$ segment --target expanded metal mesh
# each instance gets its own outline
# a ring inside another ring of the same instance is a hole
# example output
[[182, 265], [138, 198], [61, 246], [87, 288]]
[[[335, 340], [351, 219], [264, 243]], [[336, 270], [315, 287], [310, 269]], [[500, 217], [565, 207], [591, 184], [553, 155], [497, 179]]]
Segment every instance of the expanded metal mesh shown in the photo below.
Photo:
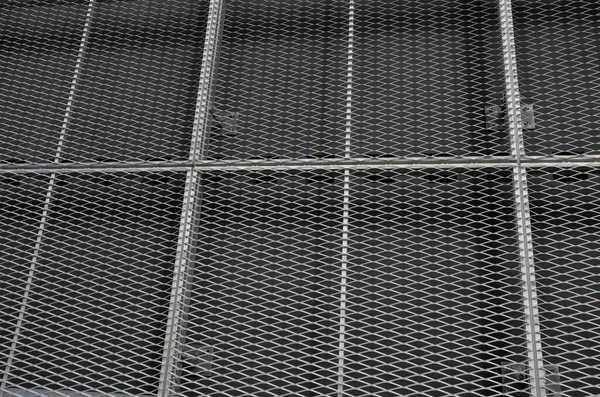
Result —
[[0, 28], [3, 39], [0, 43], [0, 52], [2, 56], [0, 71], [3, 77], [0, 83], [0, 137], [2, 144], [0, 151], [0, 163], [44, 162], [53, 160], [60, 134], [74, 71], [87, 10], [86, 4], [81, 2], [8, 1], [0, 4]]
[[1, 267], [0, 288], [2, 298], [0, 302], [0, 355], [2, 368], [0, 374], [4, 374], [6, 360], [11, 345], [13, 332], [17, 322], [24, 289], [27, 280], [26, 276], [31, 264], [31, 257], [39, 228], [39, 224], [48, 184], [48, 175], [35, 175], [27, 177], [9, 174], [0, 176], [0, 221], [2, 225], [0, 229], [0, 248], [2, 263]]
[[546, 362], [557, 366], [560, 371], [560, 385], [564, 396], [581, 397], [596, 396], [600, 394], [600, 186], [600, 170], [596, 168], [555, 168], [529, 169], [529, 183], [535, 256], [536, 260], [539, 309], [544, 357]]
[[[319, 158], [342, 157], [344, 152], [344, 131], [345, 121], [348, 24], [348, 2], [344, 0], [323, 1], [317, 0], [233, 0], [227, 2], [224, 23], [214, 105], [215, 117], [209, 138], [208, 159], [260, 159]], [[225, 117], [237, 114], [238, 121], [236, 131], [224, 129]]]
[[341, 172], [266, 171], [262, 172], [217, 172], [205, 174], [203, 178], [202, 209], [199, 216], [198, 249], [190, 298], [185, 345], [213, 346], [214, 359], [210, 376], [196, 373], [197, 367], [184, 360], [180, 385], [183, 395], [237, 396], [260, 395], [282, 396], [287, 395], [307, 396], [332, 395], [336, 393], [339, 319], [340, 280], [342, 176]]
[[437, 170], [351, 171], [349, 254], [344, 332], [339, 329], [341, 276], [342, 173], [338, 171], [318, 171], [212, 172], [204, 176], [195, 278], [191, 284], [185, 345], [214, 348], [211, 374], [199, 372], [191, 360], [182, 359], [180, 389], [184, 395], [238, 396], [247, 395], [292, 395], [313, 396], [331, 394], [337, 389], [339, 339], [346, 340], [341, 366], [344, 395], [467, 395], [472, 396], [503, 395], [502, 364], [526, 361], [526, 353], [512, 195], [511, 170], [461, 170]]
[[[45, 198], [50, 175], [10, 176], [2, 182], [2, 223], [10, 227], [2, 230], [3, 274], [9, 273], [2, 301], [3, 316], [2, 348], [6, 393], [11, 396], [48, 393], [52, 391], [67, 394], [76, 392], [99, 393], [155, 394], [157, 390], [177, 239], [185, 173], [119, 173], [61, 174], [53, 178], [52, 194]], [[22, 321], [15, 321], [19, 311]], [[48, 203], [41, 213], [44, 200]], [[33, 245], [39, 232], [38, 244]]]
[[514, 218], [511, 170], [454, 170], [406, 170], [355, 172], [351, 179], [351, 211], [349, 252], [345, 370], [346, 396], [371, 396], [482, 396], [503, 395], [502, 364], [523, 362], [526, 353], [523, 323], [521, 290]]
[[496, 1], [480, 0], [458, 1], [421, 0], [407, 1], [388, 1], [356, 0], [355, 7], [353, 98], [353, 155], [359, 157], [389, 157], [406, 156], [447, 157], [488, 155], [509, 156], [509, 136], [503, 128], [487, 128], [484, 109], [486, 105], [502, 105], [504, 89], [502, 58], [502, 47]]
[[[509, 0], [248, 0], [10, 0], [0, 4], [2, 71], [0, 121], [0, 397], [251, 396], [478, 396], [593, 397], [600, 396], [597, 236], [599, 167], [558, 166], [550, 168], [531, 156], [597, 155], [596, 107], [598, 7], [593, 1], [514, 1], [514, 39]], [[535, 126], [529, 125], [524, 105], [533, 105]], [[300, 160], [250, 164], [242, 160]]]
[[9, 78], [3, 81], [0, 138], [7, 141], [0, 151], [0, 160], [10, 163], [37, 162], [81, 162], [187, 160], [193, 124], [208, 8], [208, 1], [177, 0], [111, 1], [90, 0], [65, 2], [12, 2], [2, 5], [2, 27], [8, 40], [2, 45], [3, 61], [0, 67]]
[[600, 151], [599, 131], [600, 127], [600, 118], [598, 114], [600, 90], [600, 28], [598, 24], [600, 13], [600, 4], [593, 0], [564, 1], [560, 0], [514, 0], [514, 18], [521, 92], [524, 101], [534, 105], [536, 129], [525, 133], [526, 154], [534, 156], [560, 155], [565, 156], [588, 155], [598, 155]]
[[[402, 2], [365, 0], [354, 3], [355, 26], [352, 51], [353, 142], [351, 155], [355, 157], [447, 156], [509, 155], [509, 138], [504, 128], [487, 128], [484, 109], [485, 105], [502, 105], [503, 83], [501, 38], [495, 1], [406, 1]], [[347, 1], [232, 1], [227, 4], [215, 105], [216, 115], [210, 139], [209, 159], [227, 159], [331, 158], [343, 156], [347, 55], [349, 23]], [[236, 120], [235, 131], [227, 130], [222, 119], [233, 116]]]

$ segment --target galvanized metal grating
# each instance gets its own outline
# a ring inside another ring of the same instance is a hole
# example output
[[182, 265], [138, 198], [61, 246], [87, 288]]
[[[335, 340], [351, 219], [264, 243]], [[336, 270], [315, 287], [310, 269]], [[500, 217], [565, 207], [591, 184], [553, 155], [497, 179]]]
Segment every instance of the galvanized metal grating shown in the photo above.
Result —
[[300, 396], [333, 395], [337, 389], [337, 372], [340, 283], [340, 257], [342, 173], [338, 171], [287, 171], [241, 172], [205, 172], [202, 179], [202, 209], [198, 219], [197, 250], [193, 281], [188, 286], [190, 295], [186, 327], [185, 345], [212, 346], [215, 352], [210, 376], [197, 372], [197, 367], [184, 360], [181, 364], [178, 393], [183, 395], [238, 396], [295, 395]]
[[1, 68], [12, 77], [3, 83], [4, 104], [1, 136], [9, 142], [0, 152], [1, 160], [8, 163], [43, 162], [138, 162], [188, 159], [208, 9], [208, 1], [176, 0], [114, 1], [91, 0], [66, 2], [36, 2], [37, 7], [27, 7], [28, 3], [3, 5], [4, 26], [11, 41], [2, 49], [6, 56]]
[[492, 155], [509, 157], [509, 136], [504, 128], [487, 128], [484, 107], [488, 105], [503, 105], [504, 84], [502, 62], [502, 45], [496, 0], [442, 1], [438, 0], [390, 1], [357, 0], [355, 4], [354, 57], [352, 101], [353, 109], [352, 157], [454, 157]]
[[[196, 2], [168, 0], [103, 1], [32, 1], [3, 3], [7, 24], [17, 26], [3, 68], [15, 75], [2, 86], [7, 98], [0, 135], [7, 135], [0, 188], [2, 268], [1, 332], [3, 397], [185, 395], [236, 396], [328, 395], [427, 396], [560, 396], [561, 382], [564, 395], [597, 396], [594, 301], [597, 282], [593, 259], [594, 240], [578, 245], [552, 226], [547, 239], [536, 229], [540, 174], [552, 169], [562, 183], [588, 181], [596, 169], [558, 167], [537, 173], [536, 159], [520, 156], [528, 92], [520, 105], [513, 54], [520, 45], [521, 25], [513, 42], [510, 0], [424, 1], [227, 1]], [[594, 6], [578, 1], [556, 7], [558, 2], [543, 3], [558, 15], [584, 15], [582, 43], [587, 49], [595, 31], [585, 19]], [[483, 112], [485, 105], [502, 105], [504, 90], [510, 107], [491, 123]], [[530, 165], [534, 250], [531, 245], [525, 164]], [[238, 160], [303, 159], [299, 162], [251, 166]], [[589, 307], [559, 301], [566, 292], [579, 291]], [[594, 229], [585, 220], [569, 218], [580, 205], [575, 204], [557, 218]], [[570, 157], [561, 140], [548, 139], [554, 154]], [[221, 54], [215, 101], [211, 101], [216, 56]], [[517, 3], [516, 24], [532, 17]], [[568, 333], [568, 324], [573, 318], [582, 324], [582, 331]], [[537, 130], [524, 131], [527, 153]], [[364, 158], [389, 158], [389, 163], [365, 163]], [[533, 256], [539, 259], [537, 298]], [[574, 144], [595, 144], [593, 133]], [[541, 194], [559, 201], [562, 192]], [[22, 173], [22, 167], [37, 167], [39, 172]], [[47, 163], [65, 168], [54, 174]], [[19, 74], [19, 56], [27, 67]], [[44, 105], [40, 118], [34, 104]], [[147, 161], [162, 168], [145, 169]], [[485, 164], [494, 155], [495, 168]]]
[[0, 176], [0, 220], [1, 224], [0, 233], [1, 270], [0, 285], [1, 296], [0, 303], [0, 355], [1, 375], [5, 373], [5, 363], [11, 344], [14, 328], [17, 322], [24, 289], [27, 280], [26, 276], [31, 264], [31, 257], [39, 228], [40, 217], [48, 186], [48, 175], [33, 175], [25, 177], [17, 174], [8, 174]]
[[[210, 131], [207, 155], [209, 159], [271, 159], [343, 157], [345, 124], [348, 22], [348, 2], [344, 0], [323, 1], [317, 0], [234, 0], [227, 1], [220, 52], [219, 68], [213, 109], [218, 113]], [[221, 120], [227, 115], [236, 115], [239, 120], [234, 131], [225, 129]]]
[[598, 113], [600, 88], [600, 27], [597, 22], [600, 15], [600, 5], [597, 1], [587, 0], [564, 1], [560, 0], [514, 0], [514, 19], [521, 92], [524, 98], [535, 105], [536, 129], [525, 133], [525, 152], [531, 156], [575, 156], [598, 155], [600, 151], [600, 117]]
[[535, 256], [536, 260], [539, 309], [544, 357], [548, 364], [556, 365], [560, 372], [560, 386], [564, 396], [581, 397], [596, 396], [600, 394], [600, 228], [600, 169], [584, 167], [568, 168], [553, 168], [528, 168]]
[[[351, 223], [346, 326], [343, 387], [345, 395], [503, 395], [502, 363], [526, 361], [521, 289], [512, 200], [512, 170], [431, 170], [356, 171], [351, 173]], [[234, 396], [251, 395], [294, 395], [313, 396], [334, 393], [337, 389], [340, 287], [340, 249], [342, 173], [338, 171], [299, 171], [213, 172], [204, 175], [194, 281], [189, 284], [189, 306], [185, 311], [185, 345], [212, 346], [215, 352], [209, 376], [183, 358], [180, 362], [176, 393], [188, 395]]]
[[188, 158], [205, 32], [208, 1], [145, 0], [132, 2], [101, 2], [96, 5], [73, 113], [63, 151], [63, 161], [137, 161], [184, 160]]
[[344, 394], [352, 396], [494, 396], [505, 395], [501, 367], [506, 363], [526, 362], [526, 352], [519, 265], [513, 208], [512, 175], [511, 169], [484, 169], [470, 170], [457, 168], [450, 170], [376, 170], [351, 173], [350, 225]]
[[[49, 175], [16, 175], [3, 182], [3, 223], [13, 227], [2, 231], [4, 239], [2, 272], [8, 271], [9, 277], [2, 301], [4, 327], [2, 337], [3, 390], [9, 396], [86, 393], [108, 395], [115, 393], [131, 395], [154, 394], [157, 389], [171, 287], [172, 267], [175, 259], [185, 173], [164, 172], [160, 173], [139, 172], [133, 173], [53, 174], [53, 190], [46, 196]], [[9, 239], [16, 241], [20, 256], [10, 261], [6, 254]], [[30, 204], [22, 207], [23, 216], [12, 219], [16, 200]], [[23, 231], [16, 228], [25, 223]], [[14, 291], [7, 299], [6, 292]], [[16, 321], [19, 312], [23, 316]]]
[[83, 2], [65, 1], [59, 2], [37, 1], [8, 1], [0, 4], [0, 28], [3, 39], [0, 45], [2, 60], [0, 64], [0, 72], [4, 77], [0, 83], [0, 138], [3, 144], [0, 150], [0, 163], [48, 162], [54, 159], [64, 117], [74, 68], [77, 61], [79, 47], [88, 6]]

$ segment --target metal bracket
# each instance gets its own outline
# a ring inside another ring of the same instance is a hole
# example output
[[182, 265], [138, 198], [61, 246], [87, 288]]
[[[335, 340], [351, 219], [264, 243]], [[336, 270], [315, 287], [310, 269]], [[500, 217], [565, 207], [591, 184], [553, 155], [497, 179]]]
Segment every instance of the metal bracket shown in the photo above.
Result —
[[546, 397], [560, 397], [561, 395], [560, 378], [559, 369], [557, 365], [549, 365], [544, 365], [544, 369], [546, 376]]
[[184, 345], [182, 352], [182, 361], [184, 366], [184, 370], [190, 373], [203, 376], [210, 376], [212, 367], [213, 353], [213, 347], [197, 344]]
[[529, 369], [526, 364], [516, 363], [502, 363], [503, 389], [504, 395], [515, 397], [529, 397], [530, 392]]
[[[506, 124], [506, 106], [492, 106], [485, 106], [486, 129], [491, 130], [501, 130], [505, 128]], [[521, 106], [521, 117], [523, 130], [534, 130], [535, 128], [534, 110], [532, 104], [523, 104]]]
[[521, 106], [521, 113], [522, 125], [524, 130], [534, 130], [535, 128], [534, 112], [533, 105], [531, 104], [524, 104], [524, 102]]
[[[516, 363], [502, 363], [503, 388], [504, 394], [515, 397], [529, 397], [530, 392], [529, 369], [526, 364]], [[561, 393], [559, 371], [557, 365], [545, 365], [544, 368], [546, 375], [545, 379], [546, 397], [560, 397]]]
[[502, 129], [503, 125], [505, 124], [506, 116], [506, 112], [504, 107], [500, 106], [486, 106], [485, 109], [486, 125], [486, 129], [491, 130], [498, 130]]
[[237, 134], [239, 118], [239, 113], [233, 112], [228, 113], [220, 111], [216, 109], [212, 109], [211, 113], [213, 120], [213, 127], [217, 128], [212, 132], [217, 132], [221, 135], [226, 136], [236, 136]]

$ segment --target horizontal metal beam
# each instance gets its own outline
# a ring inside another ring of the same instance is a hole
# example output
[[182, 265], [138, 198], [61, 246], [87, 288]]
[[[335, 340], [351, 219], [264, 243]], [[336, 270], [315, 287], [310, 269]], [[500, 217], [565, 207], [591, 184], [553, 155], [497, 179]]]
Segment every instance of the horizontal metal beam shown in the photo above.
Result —
[[[513, 167], [516, 163], [515, 159], [500, 157], [478, 157], [473, 158], [403, 158], [369, 159], [364, 158], [350, 159], [346, 158], [332, 159], [265, 160], [225, 161], [201, 161], [193, 165], [191, 161], [173, 162], [125, 163], [65, 164], [20, 164], [9, 167], [0, 167], [0, 174], [27, 173], [46, 173], [133, 172], [187, 171], [193, 168], [199, 171], [224, 170], [253, 170], [314, 169], [407, 168], [460, 168]], [[566, 156], [558, 156], [551, 158], [537, 157], [522, 158], [521, 164], [530, 167], [572, 167], [583, 166], [600, 167], [600, 157], [592, 158], [574, 158]]]

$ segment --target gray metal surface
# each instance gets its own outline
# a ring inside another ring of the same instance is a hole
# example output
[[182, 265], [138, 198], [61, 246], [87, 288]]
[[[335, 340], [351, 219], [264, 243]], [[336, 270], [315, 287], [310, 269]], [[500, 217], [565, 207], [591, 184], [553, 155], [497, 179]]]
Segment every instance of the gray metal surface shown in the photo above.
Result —
[[[250, 396], [593, 397], [600, 395], [597, 242], [599, 156], [595, 131], [598, 7], [594, 1], [448, 0], [209, 0], [10, 0], [0, 5], [2, 41], [0, 131], [0, 367], [2, 397]], [[485, 106], [502, 107], [494, 128], [486, 128]], [[523, 102], [535, 108], [535, 128], [524, 126]]]

